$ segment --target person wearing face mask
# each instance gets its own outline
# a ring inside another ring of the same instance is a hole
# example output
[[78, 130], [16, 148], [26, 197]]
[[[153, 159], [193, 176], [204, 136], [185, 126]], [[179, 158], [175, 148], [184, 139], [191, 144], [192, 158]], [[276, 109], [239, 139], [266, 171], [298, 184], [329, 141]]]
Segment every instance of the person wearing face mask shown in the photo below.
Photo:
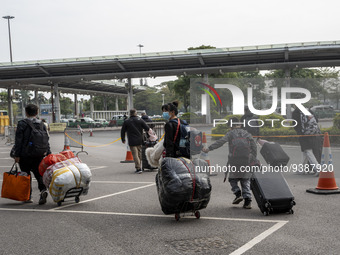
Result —
[[[167, 120], [168, 121], [165, 125], [164, 145], [165, 151], [165, 156], [168, 157], [173, 157], [175, 158], [180, 156], [175, 152], [177, 152], [179, 148], [180, 136], [180, 130], [177, 123], [178, 119], [177, 117], [178, 111], [177, 106], [178, 108], [178, 102], [176, 101], [162, 106], [163, 116], [163, 118]], [[177, 120], [175, 121], [169, 121], [171, 120]]]

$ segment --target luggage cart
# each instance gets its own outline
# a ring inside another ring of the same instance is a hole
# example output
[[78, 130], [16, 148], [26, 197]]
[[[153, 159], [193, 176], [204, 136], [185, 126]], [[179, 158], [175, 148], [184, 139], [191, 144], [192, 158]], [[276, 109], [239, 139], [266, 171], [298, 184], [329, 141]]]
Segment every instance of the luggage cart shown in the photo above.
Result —
[[64, 202], [65, 198], [73, 198], [73, 197], [75, 198], [75, 202], [78, 203], [79, 203], [80, 199], [81, 198], [79, 198], [83, 191], [83, 187], [75, 188], [77, 187], [73, 188], [72, 188], [67, 191], [64, 197], [64, 199], [61, 199], [63, 200], [57, 202], [57, 205], [60, 206], [62, 205], [62, 202]]
[[176, 221], [179, 221], [181, 217], [180, 214], [183, 213], [183, 217], [184, 217], [186, 212], [189, 212], [193, 213], [190, 215], [194, 216], [193, 215], [198, 219], [200, 218], [200, 209], [204, 209], [206, 207], [202, 208], [203, 203], [207, 201], [206, 199], [200, 199], [202, 200], [194, 199], [192, 201], [188, 201], [184, 203], [180, 211], [176, 213], [175, 212], [175, 217]]

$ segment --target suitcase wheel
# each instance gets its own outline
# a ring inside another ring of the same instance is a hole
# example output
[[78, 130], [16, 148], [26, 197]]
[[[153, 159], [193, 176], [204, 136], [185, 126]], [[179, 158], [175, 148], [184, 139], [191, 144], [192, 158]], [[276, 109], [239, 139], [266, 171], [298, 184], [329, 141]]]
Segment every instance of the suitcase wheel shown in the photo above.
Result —
[[57, 206], [61, 206], [62, 202], [60, 200], [58, 203], [57, 201]]
[[269, 216], [269, 212], [265, 211], [263, 213], [264, 216]]
[[265, 208], [270, 208], [271, 204], [268, 202], [265, 203]]
[[78, 196], [76, 197], [75, 198], [75, 202], [78, 203], [79, 203], [80, 199]]
[[195, 216], [198, 220], [200, 217], [200, 212], [199, 211], [195, 211]]
[[294, 206], [296, 205], [296, 202], [295, 201], [291, 201], [291, 205]]
[[175, 216], [176, 221], [179, 221], [180, 217], [179, 213], [176, 213]]
[[292, 209], [290, 209], [289, 213], [292, 214], [294, 214], [294, 210]]

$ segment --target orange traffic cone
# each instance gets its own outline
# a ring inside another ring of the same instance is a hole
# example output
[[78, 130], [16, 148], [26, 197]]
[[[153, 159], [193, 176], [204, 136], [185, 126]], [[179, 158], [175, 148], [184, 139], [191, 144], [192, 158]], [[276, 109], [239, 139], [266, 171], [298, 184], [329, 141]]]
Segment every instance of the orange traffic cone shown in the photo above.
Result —
[[340, 190], [337, 185], [335, 179], [332, 160], [332, 155], [330, 146], [329, 137], [328, 133], [326, 132], [324, 136], [324, 140], [322, 152], [321, 167], [322, 172], [321, 170], [319, 177], [318, 184], [316, 188], [309, 189], [305, 190], [310, 193], [319, 194], [333, 194], [340, 193]]
[[128, 145], [127, 144], [127, 148], [126, 159], [124, 161], [120, 161], [120, 163], [134, 163], [132, 152], [130, 150]]
[[63, 151], [70, 150], [70, 142], [69, 138], [65, 135], [64, 143], [64, 147]]

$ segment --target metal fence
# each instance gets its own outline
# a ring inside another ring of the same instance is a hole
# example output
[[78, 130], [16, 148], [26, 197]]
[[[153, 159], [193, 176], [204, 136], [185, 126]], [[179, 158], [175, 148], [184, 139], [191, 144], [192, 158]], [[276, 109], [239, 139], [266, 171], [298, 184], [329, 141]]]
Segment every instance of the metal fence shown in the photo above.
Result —
[[84, 152], [83, 137], [83, 131], [80, 127], [79, 129], [65, 128], [64, 132], [65, 142], [64, 147], [68, 147], [67, 146], [82, 149], [76, 154], [83, 152], [87, 154], [88, 154], [85, 150]]

